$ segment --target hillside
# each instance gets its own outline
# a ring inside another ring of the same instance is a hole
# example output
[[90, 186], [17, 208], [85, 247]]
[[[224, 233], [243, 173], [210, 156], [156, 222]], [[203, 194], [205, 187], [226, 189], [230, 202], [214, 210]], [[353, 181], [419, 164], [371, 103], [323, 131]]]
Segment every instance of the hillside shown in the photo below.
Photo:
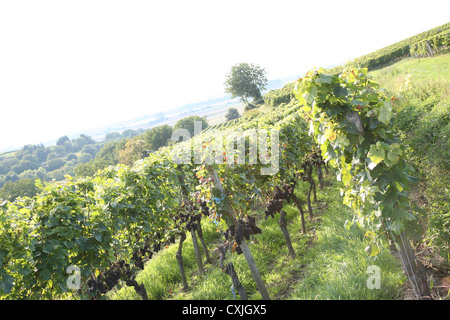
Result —
[[448, 294], [449, 287], [450, 217], [450, 191], [448, 187], [450, 183], [450, 145], [449, 141], [450, 127], [450, 54], [445, 54], [434, 58], [406, 59], [386, 68], [372, 72], [376, 80], [391, 93], [398, 98], [396, 106], [398, 112], [396, 122], [394, 127], [404, 144], [408, 146], [408, 160], [415, 169], [415, 173], [419, 179], [411, 191], [411, 197], [415, 206], [421, 211], [424, 238], [417, 244], [417, 250], [420, 254], [425, 264], [429, 267], [430, 277], [435, 282], [436, 290], [441, 290], [442, 297]]
[[[362, 229], [345, 229], [346, 221], [352, 221], [353, 211], [343, 204], [341, 197], [336, 197], [342, 184], [334, 180], [335, 171], [331, 171], [326, 177], [326, 186], [318, 192], [318, 202], [314, 204], [315, 217], [307, 222], [308, 233], [306, 237], [301, 234], [301, 222], [294, 206], [286, 204], [283, 208], [286, 212], [296, 257], [290, 257], [276, 219], [258, 220], [263, 234], [253, 236], [252, 243], [257, 264], [263, 271], [263, 278], [273, 299], [417, 299], [402, 270], [400, 259], [393, 256], [386, 247], [376, 259], [369, 256], [365, 250], [369, 242]], [[399, 94], [408, 74], [411, 82], [410, 98], [419, 91], [423, 94], [433, 87], [439, 95], [432, 97], [434, 106], [429, 108], [430, 114], [440, 118], [440, 128], [429, 122], [433, 120], [432, 116], [423, 114], [417, 122], [428, 121], [419, 125], [408, 127], [406, 132], [397, 125], [396, 129], [411, 148], [410, 161], [419, 174], [420, 181], [412, 192], [415, 205], [425, 212], [423, 218], [424, 238], [416, 243], [420, 258], [428, 268], [428, 274], [434, 284], [434, 298], [445, 298], [448, 294], [449, 261], [444, 260], [449, 251], [448, 240], [450, 229], [448, 224], [441, 225], [442, 229], [438, 230], [434, 224], [448, 214], [449, 195], [446, 186], [450, 184], [448, 172], [448, 135], [450, 63], [450, 53], [433, 58], [406, 59], [371, 73], [380, 84], [399, 99], [407, 99]], [[147, 288], [153, 299], [233, 299], [230, 278], [216, 266], [205, 262], [205, 273], [199, 273], [194, 257], [192, 243], [188, 241], [184, 253], [188, 276], [191, 280], [189, 291], [183, 290], [174, 257], [178, 244], [172, 245], [147, 263], [145, 268], [137, 277]], [[261, 299], [242, 255], [230, 258], [240, 276], [241, 281], [248, 291], [250, 299]], [[366, 285], [368, 267], [375, 264], [381, 267], [384, 291], [368, 289]], [[423, 146], [411, 140], [423, 133], [413, 131], [421, 127], [423, 131], [429, 126], [438, 133], [438, 140], [426, 146], [427, 150], [422, 150]], [[211, 249], [220, 244], [220, 238], [212, 221], [202, 221], [205, 237]], [[398, 106], [397, 122], [402, 123], [407, 110], [421, 110], [424, 101], [413, 100], [413, 104]], [[140, 299], [132, 288], [126, 287], [109, 294], [110, 299]], [[422, 155], [435, 154], [434, 159], [418, 162], [413, 154], [419, 150]], [[297, 197], [304, 198], [307, 193], [307, 184], [303, 183], [296, 188]], [[259, 106], [259, 114], [267, 114], [266, 106]], [[433, 175], [435, 165], [445, 174]], [[436, 210], [432, 203], [439, 203], [444, 206]], [[282, 90], [277, 90], [270, 95], [282, 95]], [[258, 210], [254, 215], [262, 216], [262, 209]], [[242, 119], [227, 126], [239, 125]], [[208, 129], [220, 129], [220, 125]]]
[[[445, 53], [450, 51], [449, 43], [450, 35], [450, 23], [445, 24], [440, 26], [413, 36], [403, 40], [380, 49], [376, 51], [360, 57], [355, 58], [351, 63], [353, 66], [357, 66], [361, 68], [367, 68], [370, 70], [375, 70], [387, 66], [405, 58], [413, 56], [417, 58], [420, 57], [428, 57]], [[336, 73], [341, 71], [343, 66], [338, 66], [328, 71], [332, 73]]]
[[[112, 140], [95, 151], [95, 158], [79, 166], [75, 176], [66, 176], [63, 181], [37, 181], [35, 194], [0, 203], [0, 299], [233, 300], [351, 300], [448, 299], [450, 295], [449, 135], [450, 111], [450, 55], [438, 40], [432, 57], [411, 56], [399, 61], [391, 54], [398, 49], [381, 50], [366, 61], [371, 68], [353, 68], [339, 74], [321, 69], [310, 71], [295, 83], [267, 92], [261, 100], [248, 103], [241, 118], [210, 126], [200, 136], [169, 143], [173, 128], [165, 126], [142, 133], [133, 139]], [[408, 48], [442, 35], [450, 25], [445, 25], [399, 43]], [[14, 165], [32, 162], [40, 146], [31, 147]], [[62, 138], [59, 142], [60, 157], [76, 142]], [[77, 151], [87, 153], [89, 147], [73, 150], [78, 161]], [[43, 153], [42, 163], [54, 160]], [[17, 155], [7, 154], [2, 157], [9, 160]], [[68, 280], [69, 269], [75, 271]]]

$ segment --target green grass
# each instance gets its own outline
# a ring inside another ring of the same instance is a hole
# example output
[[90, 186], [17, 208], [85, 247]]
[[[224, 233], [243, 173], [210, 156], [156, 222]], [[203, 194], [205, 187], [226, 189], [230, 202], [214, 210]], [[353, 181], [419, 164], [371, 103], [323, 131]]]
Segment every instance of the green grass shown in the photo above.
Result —
[[[399, 96], [400, 102], [397, 106], [397, 112], [394, 129], [407, 149], [406, 157], [413, 167], [420, 182], [414, 186], [411, 196], [414, 204], [422, 208], [426, 213], [422, 216], [425, 233], [424, 242], [432, 246], [428, 248], [440, 254], [446, 262], [450, 265], [450, 187], [450, 142], [449, 138], [450, 132], [450, 53], [433, 58], [413, 59], [406, 59], [384, 69], [371, 72], [377, 82], [391, 94]], [[405, 82], [405, 76], [410, 75], [410, 87], [405, 91], [399, 91]]]
[[401, 87], [404, 85], [406, 76], [411, 74], [411, 80], [413, 87], [412, 91], [419, 91], [426, 95], [437, 94], [441, 97], [448, 99], [450, 91], [449, 85], [450, 75], [450, 53], [432, 58], [413, 59], [413, 58], [404, 59], [388, 67], [378, 70], [369, 72], [381, 86], [393, 94], [398, 95]]
[[404, 59], [388, 67], [370, 72], [375, 78], [375, 79], [381, 83], [383, 88], [393, 87], [384, 82], [390, 78], [405, 75], [409, 73], [414, 75], [415, 78], [429, 80], [449, 79], [450, 75], [450, 64], [449, 66], [450, 53], [442, 55], [432, 58], [424, 58], [418, 59], [410, 58]]
[[[423, 177], [430, 176], [432, 168], [437, 168], [441, 171], [450, 171], [450, 147], [448, 137], [450, 133], [450, 53], [435, 58], [407, 59], [389, 67], [371, 73], [380, 84], [391, 94], [399, 97], [400, 103], [396, 104], [398, 113], [395, 120], [395, 129], [405, 144], [410, 146], [408, 157], [416, 166], [419, 172], [423, 171]], [[405, 90], [399, 90], [405, 83], [406, 75], [410, 75], [410, 86]], [[448, 185], [448, 179], [442, 186]]]
[[[312, 220], [306, 215], [308, 233], [304, 236], [301, 232], [301, 220], [297, 209], [288, 203], [283, 207], [287, 213], [288, 227], [295, 252], [296, 259], [289, 256], [283, 235], [278, 225], [279, 214], [274, 219], [259, 219], [259, 225], [263, 232], [259, 235], [255, 235], [249, 242], [250, 249], [272, 299], [393, 299], [398, 297], [401, 285], [405, 280], [398, 263], [386, 248], [375, 260], [364, 251], [367, 241], [359, 230], [355, 235], [345, 230], [344, 225], [345, 221], [352, 218], [351, 210], [343, 205], [336, 185], [318, 192], [319, 203], [313, 203], [315, 215]], [[145, 284], [150, 299], [170, 299], [197, 300], [207, 299], [218, 300], [233, 299], [231, 288], [231, 279], [219, 267], [204, 263], [205, 273], [198, 273], [191, 239], [189, 235], [183, 246], [183, 255], [189, 286], [189, 291], [183, 291], [177, 264], [175, 258], [178, 243], [172, 245], [162, 251], [147, 263], [144, 270], [138, 274], [137, 281]], [[247, 291], [249, 299], [261, 299], [244, 257], [235, 253], [227, 256], [226, 262], [232, 261], [241, 282]], [[365, 284], [369, 276], [366, 272], [368, 265], [380, 265], [382, 276], [382, 290], [368, 290]], [[204, 233], [211, 253], [221, 242], [215, 226], [210, 220], [203, 220]], [[132, 288], [124, 287], [109, 294], [110, 299], [140, 299]], [[301, 181], [296, 189], [297, 195], [305, 200], [307, 185]], [[328, 176], [327, 181], [333, 181], [335, 176]], [[264, 214], [258, 211], [257, 216], [261, 218]], [[216, 260], [218, 255], [212, 254]]]
[[[322, 192], [324, 200], [327, 204], [327, 209], [321, 217], [322, 221], [319, 228], [316, 232], [317, 239], [314, 246], [307, 253], [304, 258], [306, 265], [301, 281], [294, 289], [289, 299], [364, 299], [395, 299], [399, 297], [402, 285], [406, 279], [402, 273], [400, 264], [390, 253], [388, 248], [384, 248], [376, 257], [370, 257], [365, 251], [365, 247], [369, 244], [369, 240], [364, 235], [364, 230], [360, 229], [347, 230], [344, 226], [346, 220], [352, 221], [352, 214], [347, 207], [342, 204], [342, 199], [336, 196], [336, 188]], [[381, 289], [369, 289], [366, 282], [371, 274], [367, 274], [368, 267], [373, 265], [379, 267], [381, 276]]]

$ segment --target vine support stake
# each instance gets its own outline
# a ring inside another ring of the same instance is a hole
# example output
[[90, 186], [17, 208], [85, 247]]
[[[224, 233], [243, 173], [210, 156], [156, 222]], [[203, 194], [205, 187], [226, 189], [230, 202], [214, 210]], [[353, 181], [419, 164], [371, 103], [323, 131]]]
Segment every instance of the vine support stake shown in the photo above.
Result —
[[[240, 247], [243, 253], [259, 291], [260, 291], [263, 300], [270, 300], [270, 297], [260, 274], [257, 266], [254, 260], [245, 238], [241, 242]], [[206, 168], [210, 176], [213, 180], [214, 188], [219, 190], [224, 195], [224, 190], [222, 185], [216, 172], [211, 166], [207, 165], [206, 164]], [[228, 226], [230, 226], [236, 222], [236, 218], [230, 204], [228, 204], [225, 212], [224, 218]]]
[[257, 266], [254, 260], [247, 243], [246, 239], [244, 238], [241, 242], [240, 247], [243, 253], [249, 267], [251, 271], [252, 275], [261, 294], [263, 300], [270, 300], [270, 297], [268, 292], [262, 279]]
[[404, 268], [406, 273], [417, 296], [419, 300], [426, 299], [431, 299], [431, 294], [430, 289], [426, 279], [426, 273], [425, 269], [423, 265], [417, 258], [406, 234], [404, 231], [401, 231], [399, 235], [393, 239], [399, 252], [400, 257]]
[[195, 229], [190, 230], [192, 238], [195, 254], [196, 258], [198, 267], [200, 273], [202, 273], [204, 272], [203, 267], [201, 256], [199, 250], [197, 238]]

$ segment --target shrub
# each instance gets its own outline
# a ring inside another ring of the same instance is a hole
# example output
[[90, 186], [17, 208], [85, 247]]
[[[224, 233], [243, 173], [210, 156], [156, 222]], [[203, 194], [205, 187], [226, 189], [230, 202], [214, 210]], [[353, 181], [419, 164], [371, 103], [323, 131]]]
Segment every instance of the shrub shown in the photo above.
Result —
[[247, 103], [244, 108], [245, 113], [246, 112], [250, 110], [258, 108], [258, 106], [254, 104], [251, 103]]
[[289, 103], [294, 96], [293, 93], [294, 86], [294, 82], [286, 84], [283, 88], [276, 90], [272, 90], [265, 94], [263, 98], [265, 103], [270, 106], [274, 107], [278, 106], [282, 103]]
[[57, 158], [49, 161], [47, 161], [47, 166], [49, 170], [49, 171], [53, 171], [60, 168], [61, 167], [65, 164], [65, 161], [63, 159]]
[[86, 163], [93, 159], [92, 155], [88, 153], [81, 153], [81, 155], [79, 157], [79, 162], [84, 163]]

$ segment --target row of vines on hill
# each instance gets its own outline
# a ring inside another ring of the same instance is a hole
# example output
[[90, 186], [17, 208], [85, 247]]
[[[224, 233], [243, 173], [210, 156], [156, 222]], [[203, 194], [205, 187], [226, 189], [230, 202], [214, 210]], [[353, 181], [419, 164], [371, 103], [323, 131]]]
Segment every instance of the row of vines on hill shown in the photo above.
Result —
[[[423, 57], [432, 55], [441, 54], [448, 52], [450, 23], [447, 23], [440, 26], [421, 33], [408, 38], [368, 54], [355, 59], [352, 65], [362, 68], [367, 68], [371, 70], [379, 69], [406, 57]], [[330, 70], [330, 73], [340, 73], [344, 66], [339, 66]]]
[[[242, 163], [238, 163], [238, 154], [233, 162], [226, 158], [234, 155], [222, 154], [222, 159], [213, 163], [194, 165], [194, 159], [184, 165], [174, 161], [173, 148], [167, 148], [135, 164], [132, 168], [121, 165], [99, 171], [93, 178], [76, 180], [68, 177], [64, 183], [40, 184], [41, 192], [33, 198], [22, 198], [13, 203], [5, 202], [1, 207], [0, 293], [3, 297], [18, 299], [49, 299], [76, 296], [84, 298], [98, 298], [113, 288], [122, 281], [136, 290], [143, 299], [148, 299], [144, 286], [135, 281], [136, 272], [144, 267], [144, 261], [166, 245], [179, 239], [179, 248], [176, 258], [179, 265], [184, 287], [189, 288], [184, 271], [182, 255], [182, 247], [188, 232], [191, 233], [200, 273], [203, 269], [197, 239], [199, 239], [207, 256], [207, 261], [213, 263], [203, 238], [200, 223], [202, 216], [208, 216], [220, 223], [225, 220], [224, 231], [227, 241], [235, 244], [233, 251], [244, 254], [263, 298], [270, 299], [245, 241], [250, 234], [260, 232], [253, 217], [248, 214], [257, 202], [264, 202], [278, 185], [282, 187], [297, 177], [302, 171], [301, 163], [313, 145], [306, 134], [304, 121], [294, 112], [298, 107], [290, 107], [283, 113], [278, 112], [278, 117], [267, 117], [248, 123], [246, 129], [258, 127], [260, 135], [258, 147], [271, 145], [271, 137], [266, 133], [273, 125], [280, 133], [281, 151], [276, 160], [276, 174], [260, 175], [267, 165], [267, 158], [280, 146], [273, 144], [271, 150], [266, 149], [264, 157], [255, 162], [249, 160], [253, 145], [252, 137], [241, 137], [247, 157]], [[80, 280], [76, 290], [70, 290], [69, 269], [75, 266]], [[200, 147], [207, 149], [218, 135], [213, 131]], [[233, 131], [222, 131], [224, 139], [234, 139]], [[194, 146], [188, 141], [180, 144], [189, 144], [189, 151], [193, 151]], [[301, 211], [300, 199], [296, 200]]]
[[450, 41], [450, 31], [445, 31], [441, 33], [423, 40], [410, 46], [410, 52], [411, 56], [416, 57], [414, 58], [433, 56], [439, 54], [445, 53], [449, 51]]

